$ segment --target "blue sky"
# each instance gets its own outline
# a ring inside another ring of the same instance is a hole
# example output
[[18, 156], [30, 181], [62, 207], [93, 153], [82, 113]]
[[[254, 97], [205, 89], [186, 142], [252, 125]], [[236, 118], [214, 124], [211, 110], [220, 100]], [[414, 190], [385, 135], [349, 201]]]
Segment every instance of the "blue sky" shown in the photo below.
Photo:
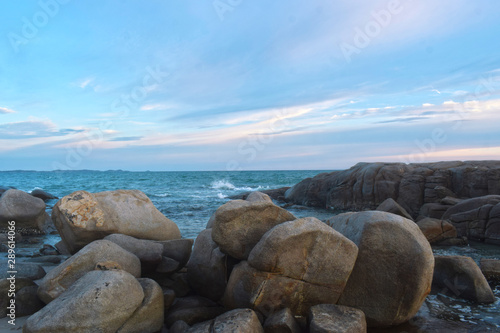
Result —
[[500, 158], [500, 25], [498, 21], [500, 1], [341, 1], [323, 0], [301, 1], [224, 0], [98, 1], [41, 0], [37, 1], [3, 1], [0, 18], [0, 170], [26, 169], [226, 170], [309, 169], [341, 169], [362, 161], [416, 162]]

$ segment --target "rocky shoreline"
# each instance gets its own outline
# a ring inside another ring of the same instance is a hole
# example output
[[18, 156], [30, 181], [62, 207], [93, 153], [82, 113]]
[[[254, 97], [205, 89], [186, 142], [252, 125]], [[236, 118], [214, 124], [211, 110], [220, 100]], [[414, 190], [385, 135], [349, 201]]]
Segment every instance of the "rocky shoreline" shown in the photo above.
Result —
[[[471, 258], [460, 256], [434, 256], [430, 244], [451, 245], [464, 244], [470, 238], [498, 244], [496, 231], [500, 223], [500, 162], [444, 162], [423, 165], [375, 164], [359, 164], [349, 170], [320, 175], [303, 181], [290, 188], [248, 193], [219, 207], [196, 239], [183, 239], [176, 224], [160, 213], [143, 192], [122, 190], [94, 193], [77, 191], [59, 200], [52, 210], [51, 218], [47, 219], [44, 200], [18, 190], [6, 188], [0, 199], [0, 228], [13, 220], [21, 230], [37, 230], [41, 233], [57, 232], [63, 240], [54, 247], [46, 246], [38, 262], [16, 263], [15, 316], [28, 316], [22, 332], [361, 332], [390, 329], [413, 320], [431, 290], [479, 304], [487, 304], [497, 301], [491, 287], [500, 280], [500, 260], [482, 259], [479, 267]], [[297, 218], [270, 198], [290, 203], [329, 207], [334, 202], [343, 202], [339, 208], [356, 207], [359, 211], [340, 214], [322, 222], [313, 217]], [[10, 287], [6, 263], [2, 263], [0, 290], [2, 297], [0, 317], [9, 316], [7, 295]], [[475, 180], [476, 184], [459, 186], [458, 181]], [[428, 209], [431, 205], [450, 206], [445, 209]], [[7, 235], [0, 239], [4, 246], [8, 240]], [[418, 197], [420, 206], [409, 200]]]

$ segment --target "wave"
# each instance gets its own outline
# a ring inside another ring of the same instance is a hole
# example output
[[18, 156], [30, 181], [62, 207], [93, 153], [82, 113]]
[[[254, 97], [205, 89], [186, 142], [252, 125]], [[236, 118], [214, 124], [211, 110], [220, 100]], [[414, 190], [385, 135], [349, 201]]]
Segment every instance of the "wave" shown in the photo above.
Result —
[[230, 182], [226, 180], [215, 180], [217, 181], [213, 181], [210, 186], [211, 186], [212, 189], [235, 190], [236, 189], [235, 185], [234, 185]]
[[238, 187], [226, 180], [216, 180], [211, 183], [210, 187], [213, 189], [221, 190], [242, 191], [257, 191], [263, 189], [267, 189], [270, 187], [268, 186], [261, 186], [259, 185], [255, 187], [246, 186]]
[[151, 194], [147, 196], [162, 198], [166, 197], [170, 197], [173, 196], [169, 193], [161, 193], [157, 194]]
[[218, 198], [220, 199], [224, 199], [228, 197], [229, 196], [222, 194], [220, 191], [217, 195]]

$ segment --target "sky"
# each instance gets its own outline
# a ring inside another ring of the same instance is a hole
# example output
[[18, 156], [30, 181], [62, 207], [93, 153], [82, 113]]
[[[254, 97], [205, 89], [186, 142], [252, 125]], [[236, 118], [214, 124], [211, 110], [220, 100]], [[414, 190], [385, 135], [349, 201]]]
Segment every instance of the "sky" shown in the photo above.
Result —
[[2, 1], [0, 18], [0, 170], [114, 169], [133, 170], [282, 170], [297, 169], [330, 170], [347, 168], [359, 162], [396, 162], [413, 163], [446, 160], [471, 160], [500, 159], [500, 1], [426, 0], [355, 1], [311, 0], [165, 0], [136, 1], [128, 0], [90, 1], [60, 0], [20, 1]]

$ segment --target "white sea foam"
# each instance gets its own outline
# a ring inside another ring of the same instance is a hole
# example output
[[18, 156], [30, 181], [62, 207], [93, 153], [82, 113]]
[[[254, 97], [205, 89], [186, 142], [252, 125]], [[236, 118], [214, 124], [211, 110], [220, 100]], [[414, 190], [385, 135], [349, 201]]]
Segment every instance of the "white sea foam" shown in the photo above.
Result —
[[211, 183], [211, 188], [215, 189], [230, 190], [234, 190], [237, 188], [232, 183], [226, 180], [216, 180]]
[[216, 180], [211, 183], [210, 187], [213, 189], [222, 190], [243, 191], [256, 191], [262, 189], [267, 188], [269, 187], [256, 186], [258, 187], [250, 187], [248, 186], [238, 187], [226, 180]]
[[217, 196], [219, 199], [223, 199], [227, 198], [227, 195], [225, 195], [220, 192], [217, 194]]

